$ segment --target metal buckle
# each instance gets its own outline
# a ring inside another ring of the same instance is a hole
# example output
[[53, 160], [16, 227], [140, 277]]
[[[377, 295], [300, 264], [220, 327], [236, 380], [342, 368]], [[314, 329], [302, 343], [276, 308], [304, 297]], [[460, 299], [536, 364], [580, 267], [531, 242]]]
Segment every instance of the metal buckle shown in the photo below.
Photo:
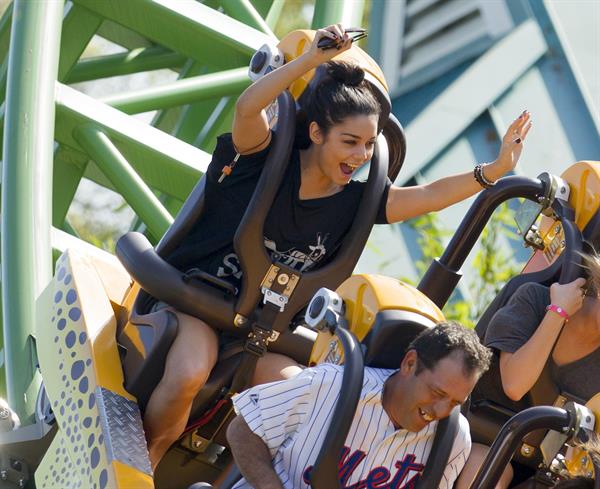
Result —
[[267, 349], [268, 344], [277, 340], [279, 336], [279, 332], [266, 329], [255, 323], [252, 326], [252, 330], [248, 335], [247, 339], [244, 345], [244, 350], [258, 356], [263, 356]]
[[270, 303], [278, 307], [280, 312], [283, 312], [288, 301], [288, 299], [282, 295], [276, 293], [266, 288], [262, 288], [261, 290], [264, 296], [263, 300], [263, 304]]

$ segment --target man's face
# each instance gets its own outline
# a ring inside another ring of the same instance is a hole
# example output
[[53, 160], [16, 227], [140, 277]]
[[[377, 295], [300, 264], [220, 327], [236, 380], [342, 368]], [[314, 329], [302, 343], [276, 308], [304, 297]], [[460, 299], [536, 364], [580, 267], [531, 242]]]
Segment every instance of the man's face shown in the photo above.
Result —
[[414, 432], [422, 430], [426, 425], [435, 420], [443, 419], [449, 415], [453, 408], [465, 402], [475, 385], [479, 377], [476, 372], [468, 374], [464, 372], [462, 353], [456, 352], [442, 359], [430, 370], [424, 369], [417, 375], [417, 351], [411, 350], [404, 356], [399, 372], [395, 375], [399, 376], [396, 382], [390, 382], [389, 393], [385, 395], [389, 400], [386, 404], [386, 411], [395, 426]]

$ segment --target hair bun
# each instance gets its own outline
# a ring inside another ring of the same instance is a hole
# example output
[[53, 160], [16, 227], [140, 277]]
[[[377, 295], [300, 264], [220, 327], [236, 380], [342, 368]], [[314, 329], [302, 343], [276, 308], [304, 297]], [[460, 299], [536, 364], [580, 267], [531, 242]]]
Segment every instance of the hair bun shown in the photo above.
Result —
[[364, 70], [357, 65], [352, 63], [340, 61], [332, 61], [327, 63], [327, 74], [334, 80], [345, 85], [355, 87], [360, 85], [364, 79], [365, 75]]

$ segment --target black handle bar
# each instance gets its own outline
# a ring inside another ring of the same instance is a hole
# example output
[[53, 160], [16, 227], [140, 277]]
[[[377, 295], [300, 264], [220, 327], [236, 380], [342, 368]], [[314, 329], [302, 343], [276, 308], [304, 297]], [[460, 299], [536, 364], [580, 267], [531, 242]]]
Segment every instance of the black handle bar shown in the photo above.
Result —
[[[551, 187], [549, 180], [545, 179], [516, 176], [503, 177], [492, 187], [481, 192], [464, 217], [442, 256], [432, 263], [421, 280], [417, 288], [426, 295], [440, 308], [444, 306], [461, 277], [460, 269], [494, 211], [501, 203], [512, 198], [520, 197], [537, 202], [547, 199]], [[556, 198], [551, 206], [561, 220], [565, 236], [565, 250], [560, 282], [572, 280], [581, 274], [581, 268], [578, 266], [581, 260], [577, 252], [582, 250], [582, 236], [573, 221], [574, 215], [572, 208], [564, 201]]]
[[538, 406], [523, 410], [511, 418], [502, 428], [492, 445], [470, 488], [471, 489], [494, 489], [504, 469], [519, 446], [524, 436], [537, 429], [550, 429], [561, 432], [571, 427], [574, 420], [573, 414], [565, 409], [547, 406]]
[[310, 481], [312, 489], [341, 489], [338, 472], [338, 467], [341, 451], [352, 423], [362, 388], [364, 372], [364, 365], [361, 347], [355, 336], [349, 329], [345, 318], [340, 317], [337, 324], [336, 334], [340, 341], [344, 352], [344, 371], [339, 396], [332, 414], [330, 424], [325, 435], [324, 440], [310, 475]]

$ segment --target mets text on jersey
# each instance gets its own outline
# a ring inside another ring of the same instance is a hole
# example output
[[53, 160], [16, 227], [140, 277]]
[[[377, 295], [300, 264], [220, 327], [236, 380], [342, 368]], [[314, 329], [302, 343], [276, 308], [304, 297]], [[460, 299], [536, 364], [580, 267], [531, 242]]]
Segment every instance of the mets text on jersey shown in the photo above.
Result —
[[[366, 476], [366, 477], [349, 485], [346, 484], [354, 472], [366, 456], [365, 452], [356, 449], [350, 456], [350, 448], [344, 446], [341, 455], [338, 467], [339, 479], [343, 489], [413, 489], [415, 488], [424, 468], [423, 464], [415, 463], [415, 455], [409, 454], [405, 456], [403, 460], [397, 460], [394, 465], [396, 472], [393, 476], [391, 471], [386, 467], [381, 466], [372, 468]], [[303, 473], [303, 479], [306, 484], [310, 484], [310, 476], [313, 466], [308, 466]]]

